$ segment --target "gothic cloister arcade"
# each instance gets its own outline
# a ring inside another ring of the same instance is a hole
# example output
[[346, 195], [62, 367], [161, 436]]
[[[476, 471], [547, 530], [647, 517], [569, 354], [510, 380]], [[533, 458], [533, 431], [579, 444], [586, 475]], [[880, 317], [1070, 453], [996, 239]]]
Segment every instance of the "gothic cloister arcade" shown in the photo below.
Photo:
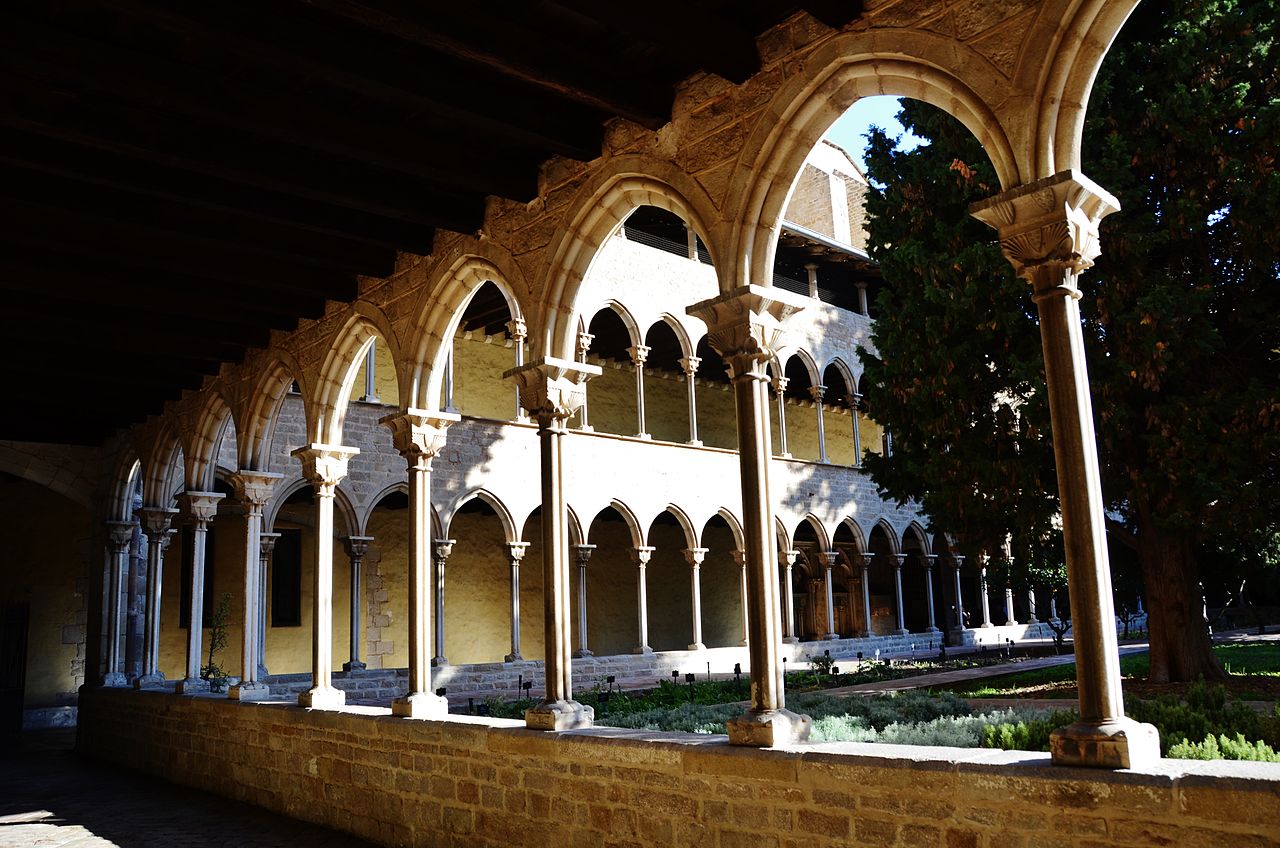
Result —
[[[542, 844], [602, 844], [608, 831], [643, 844], [781, 844], [792, 821], [818, 845], [844, 844], [891, 791], [899, 796], [883, 844], [983, 844], [1080, 801], [1106, 832], [1147, 834], [1176, 825], [1267, 837], [1275, 779], [1161, 771], [1154, 729], [1125, 718], [1076, 281], [1102, 249], [1097, 227], [1117, 202], [1089, 178], [1080, 133], [1093, 75], [1135, 2], [1069, 0], [936, 4], [880, 0], [863, 4], [745, 4], [732, 22], [720, 11], [684, 10], [723, 29], [725, 47], [670, 34], [651, 14], [552, 2], [562, 32], [525, 11], [525, 30], [562, 49], [531, 52], [500, 22], [480, 50], [448, 27], [480, 12], [440, 11], [440, 20], [401, 21], [410, 11], [326, 3], [264, 16], [261, 34], [347, 32], [375, 79], [303, 37], [261, 47], [221, 11], [132, 9], [144, 22], [107, 31], [168, 53], [174, 27], [196, 41], [232, 39], [235, 61], [306, 68], [307, 85], [340, 88], [324, 111], [372, 110], [370, 126], [284, 125], [312, 102], [263, 101], [253, 178], [333, 209], [243, 201], [266, 234], [302, 207], [309, 235], [267, 245], [243, 222], [217, 258], [175, 240], [180, 275], [237, 274], [272, 297], [291, 290], [309, 306], [262, 322], [258, 335], [200, 342], [239, 307], [206, 285], [183, 321], [192, 339], [158, 329], [148, 343], [203, 363], [195, 387], [108, 420], [91, 455], [13, 440], [0, 445], [0, 467], [23, 480], [4, 495], [24, 517], [27, 487], [46, 486], [83, 536], [64, 553], [84, 574], [83, 657], [51, 651], [64, 692], [80, 684], [82, 749], [396, 844], [509, 844], [532, 832]], [[979, 760], [925, 750], [900, 763], [873, 752], [805, 745], [810, 719], [787, 709], [782, 663], [818, 647], [847, 652], [929, 638], [975, 641], [985, 626], [1017, 625], [1011, 589], [988, 586], [984, 558], [907, 505], [884, 502], [859, 465], [868, 450], [893, 455], [856, 352], [871, 345], [876, 277], [858, 243], [856, 166], [837, 174], [821, 135], [856, 99], [878, 93], [918, 98], [951, 112], [982, 142], [1000, 178], [1000, 193], [974, 208], [1031, 289], [1044, 340], [1080, 683], [1079, 722], [1054, 733], [1052, 758]], [[715, 740], [608, 734], [573, 694], [605, 674], [664, 675], [677, 667], [739, 664], [750, 677], [750, 706]], [[539, 703], [516, 725], [448, 715], [448, 692], [512, 691], [532, 681]], [[229, 643], [218, 662], [238, 679], [225, 694], [207, 691], [207, 629], [226, 593]], [[421, 90], [413, 59], [437, 58], [439, 79], [470, 79], [474, 102], [439, 105], [452, 91]], [[194, 85], [190, 98], [154, 95], [207, 121], [227, 122]], [[601, 65], [610, 47], [637, 64], [629, 75], [573, 73], [577, 63]], [[715, 813], [717, 800], [746, 784], [750, 810]], [[1197, 793], [1230, 798], [1232, 822], [1197, 805]], [[1047, 763], [1127, 770], [1120, 776], [1040, 768]], [[963, 812], [996, 804], [990, 827]], [[1064, 843], [1082, 845], [1088, 833], [1061, 826]], [[408, 113], [406, 133], [385, 127], [389, 115]], [[92, 497], [66, 499], [88, 477]], [[340, 734], [350, 761], [327, 749]], [[556, 134], [587, 126], [584, 142]]]

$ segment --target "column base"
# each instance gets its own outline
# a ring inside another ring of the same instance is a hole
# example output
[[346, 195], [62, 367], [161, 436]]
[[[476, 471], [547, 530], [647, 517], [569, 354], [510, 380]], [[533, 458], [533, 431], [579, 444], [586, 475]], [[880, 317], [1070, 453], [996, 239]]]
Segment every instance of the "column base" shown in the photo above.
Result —
[[743, 638], [736, 646], [743, 647], [749, 647], [749, 640]]
[[1011, 619], [1006, 621], [1004, 626], [1018, 626], [1019, 622]]
[[1152, 765], [1160, 759], [1159, 738], [1154, 726], [1138, 722], [1125, 716], [1115, 720], [1099, 722], [1081, 722], [1054, 730], [1050, 738], [1051, 757], [1053, 764], [1060, 765], [1115, 769], [1125, 769]]
[[589, 433], [594, 433], [594, 427], [590, 425], [582, 425], [576, 428], [578, 432]]
[[840, 635], [836, 633], [827, 633], [822, 636], [822, 640], [827, 641], [837, 640], [840, 639]]
[[793, 454], [789, 452], [781, 452], [783, 453], [776, 454], [774, 458], [789, 460], [793, 458]]
[[809, 716], [797, 714], [786, 710], [769, 710], [762, 712], [748, 712], [741, 716], [728, 720], [727, 727], [730, 744], [738, 746], [766, 748], [786, 745], [807, 740], [810, 734], [812, 722]]
[[688, 440], [685, 444], [689, 446], [703, 446], [702, 440]]
[[980, 625], [981, 628], [986, 629], [990, 629], [995, 626], [990, 622], [985, 622]]
[[584, 648], [579, 648], [572, 653], [573, 658], [585, 658], [594, 656], [594, 653], [588, 649]]
[[179, 694], [193, 694], [209, 692], [211, 687], [208, 681], [201, 678], [185, 678], [176, 682], [175, 687], [175, 691]]
[[103, 677], [101, 685], [104, 687], [117, 688], [125, 688], [129, 686], [129, 682], [124, 674], [119, 672], [112, 672], [107, 674]]
[[417, 719], [442, 719], [448, 715], [448, 703], [446, 698], [432, 693], [420, 692], [409, 694], [403, 697], [395, 699], [391, 704], [392, 714], [401, 717]]
[[257, 668], [257, 673], [256, 677], [260, 680], [268, 676], [269, 674], [268, 667], [264, 664], [260, 663]]
[[430, 659], [430, 664], [432, 668], [446, 667], [450, 664], [445, 656], [436, 656]]
[[516, 652], [512, 653], [504, 656], [504, 662], [510, 663], [515, 662], [520, 662], [524, 659], [520, 653]]
[[859, 634], [861, 638], [874, 638], [877, 634], [872, 630], [865, 630]]
[[342, 670], [347, 673], [364, 671], [367, 667], [366, 663], [356, 660], [343, 663]]
[[154, 688], [163, 686], [165, 679], [163, 673], [157, 672], [153, 674], [144, 675], [136, 679], [133, 684], [135, 689]]
[[924, 632], [924, 633], [932, 635], [936, 635], [941, 634], [942, 631], [934, 625], [930, 625]]
[[1033, 616], [1026, 621], [1026, 624], [1031, 625], [1039, 624], [1039, 620]]
[[652, 440], [652, 435], [648, 433], [638, 433], [634, 435], [634, 439], [635, 438], [643, 440]]
[[594, 710], [590, 707], [571, 700], [543, 701], [525, 713], [526, 728], [550, 731], [560, 731], [591, 727], [594, 720]]
[[801, 640], [797, 637], [793, 636], [786, 636], [781, 640], [785, 644], [799, 644]]
[[652, 648], [646, 645], [641, 645], [633, 648], [631, 653], [635, 655], [649, 655], [654, 653]]
[[228, 688], [228, 698], [232, 700], [247, 701], [261, 701], [269, 699], [271, 695], [270, 687], [260, 682], [243, 682]]
[[899, 628], [894, 631], [895, 635], [903, 636], [911, 634], [909, 630], [905, 628]]
[[324, 710], [334, 710], [341, 709], [345, 704], [346, 695], [344, 691], [331, 686], [321, 686], [299, 694], [298, 699], [299, 706], [306, 708]]
[[703, 651], [707, 649], [707, 646], [703, 643], [697, 642], [687, 646], [687, 650], [692, 651]]

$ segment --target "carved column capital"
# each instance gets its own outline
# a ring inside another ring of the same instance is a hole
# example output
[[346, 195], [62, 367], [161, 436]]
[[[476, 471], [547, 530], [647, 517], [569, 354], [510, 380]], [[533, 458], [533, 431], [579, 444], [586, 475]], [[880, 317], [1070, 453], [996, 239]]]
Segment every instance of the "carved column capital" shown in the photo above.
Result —
[[848, 396], [847, 395], [847, 400], [852, 410], [860, 410], [863, 398], [862, 394], [855, 392]]
[[165, 535], [170, 529], [173, 518], [178, 514], [179, 510], [173, 508], [151, 507], [142, 507], [134, 512], [138, 517], [144, 530], [151, 539], [157, 539]]
[[131, 521], [110, 520], [106, 522], [110, 544], [114, 546], [116, 553], [120, 553], [127, 549], [132, 542], [135, 524]]
[[787, 568], [791, 568], [795, 563], [801, 552], [797, 550], [782, 550], [778, 552], [783, 563]]
[[527, 551], [529, 546], [529, 542], [516, 542], [512, 543], [506, 543], [507, 554], [509, 561], [513, 564], [517, 564], [521, 562]]
[[206, 524], [216, 516], [218, 503], [224, 498], [224, 494], [213, 492], [202, 492], [188, 491], [178, 495], [177, 500], [180, 506], [187, 516], [199, 524]]
[[861, 567], [864, 572], [870, 569], [873, 558], [877, 555], [870, 552], [861, 553]]
[[459, 414], [447, 412], [409, 409], [403, 412], [392, 414], [379, 419], [379, 423], [389, 428], [392, 432], [393, 446], [410, 465], [424, 464], [424, 470], [430, 470], [432, 460], [446, 445], [446, 430], [461, 419]]
[[647, 357], [651, 351], [651, 347], [643, 344], [629, 346], [627, 350], [631, 358], [633, 364], [637, 367], [641, 367], [647, 362]]
[[772, 382], [772, 386], [779, 397], [783, 396], [789, 383], [789, 378], [780, 376], [775, 378]]
[[278, 532], [264, 532], [260, 533], [260, 552], [263, 557], [269, 556], [273, 552], [276, 542], [282, 535]]
[[640, 566], [646, 566], [650, 562], [651, 556], [655, 549], [653, 546], [637, 546], [632, 549], [632, 559]]
[[958, 570], [961, 568], [966, 558], [964, 555], [953, 555], [954, 566]]
[[590, 544], [579, 544], [570, 546], [573, 552], [577, 561], [578, 566], [585, 568], [596, 548], [596, 545]]
[[925, 558], [926, 562], [925, 567], [926, 569], [930, 570], [935, 567], [937, 558], [937, 554], [928, 554]]
[[900, 569], [905, 565], [909, 555], [900, 553], [895, 555], [896, 561], [895, 568]]
[[701, 566], [709, 549], [700, 547], [698, 548], [691, 548], [683, 550], [683, 555], [691, 566], [696, 568]]
[[840, 555], [838, 550], [816, 551], [815, 556], [818, 561], [824, 568], [829, 569], [836, 566]]
[[701, 362], [701, 358], [696, 356], [684, 357], [678, 360], [681, 367], [687, 376], [692, 377], [696, 374]]
[[524, 319], [516, 318], [508, 322], [506, 326], [511, 337], [517, 342], [522, 341], [527, 338], [527, 325]]
[[769, 360], [782, 341], [785, 320], [806, 306], [808, 299], [777, 288], [749, 285], [687, 307], [687, 313], [704, 321], [708, 328], [708, 342], [724, 359], [732, 380], [750, 377], [766, 380], [762, 365]]
[[579, 360], [585, 362], [586, 357], [595, 337], [592, 333], [582, 332], [577, 335], [577, 343], [576, 350]]
[[362, 536], [347, 536], [342, 539], [344, 547], [349, 558], [353, 560], [361, 560], [367, 555], [369, 546], [374, 540], [374, 537]]
[[447, 560], [451, 555], [453, 547], [457, 542], [453, 539], [436, 539], [433, 544], [434, 552], [434, 556], [437, 562]]
[[585, 401], [587, 380], [602, 373], [601, 367], [550, 357], [546, 357], [505, 371], [502, 377], [515, 380], [518, 386], [520, 403], [538, 422], [541, 430], [556, 428], [580, 409]]
[[824, 385], [814, 385], [809, 387], [809, 393], [811, 398], [815, 404], [819, 404], [823, 402], [825, 392], [827, 387]]
[[1002, 252], [1014, 267], [1017, 274], [1032, 284], [1036, 297], [1057, 294], [1079, 297], [1074, 277], [1091, 266], [1101, 251], [1098, 228], [1102, 218], [1119, 209], [1119, 200], [1076, 170], [1068, 170], [1007, 191], [972, 205], [969, 210], [972, 215], [997, 230]]
[[270, 497], [276, 483], [283, 478], [283, 474], [242, 469], [229, 477], [228, 481], [233, 487], [237, 500], [247, 507], [260, 509]]
[[302, 463], [303, 475], [320, 496], [333, 497], [337, 486], [346, 475], [349, 459], [360, 452], [357, 448], [313, 443], [290, 452]]

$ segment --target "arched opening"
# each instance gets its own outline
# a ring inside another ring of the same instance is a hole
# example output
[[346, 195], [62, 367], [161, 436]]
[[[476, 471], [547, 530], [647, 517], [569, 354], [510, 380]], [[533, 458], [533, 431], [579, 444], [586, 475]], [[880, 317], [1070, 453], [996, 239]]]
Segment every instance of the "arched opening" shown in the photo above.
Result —
[[[473, 497], [462, 505], [449, 521], [448, 533], [453, 545], [446, 564], [443, 613], [445, 639], [443, 652], [437, 644], [436, 655], [443, 654], [452, 665], [500, 662], [510, 653], [512, 639], [511, 554], [506, 531], [496, 509], [485, 498]], [[518, 548], [522, 558], [517, 562], [520, 597], [521, 654], [529, 658], [534, 635], [540, 640], [541, 603], [533, 603], [534, 609], [528, 611], [525, 596], [530, 583], [541, 586], [540, 561], [530, 556], [527, 548]], [[531, 518], [533, 536], [525, 534], [524, 539], [537, 538], [538, 520]], [[539, 615], [535, 623], [530, 614]]]
[[818, 437], [817, 408], [815, 400], [817, 389], [812, 362], [804, 353], [790, 355], [783, 367], [785, 387], [778, 399], [786, 418], [787, 452], [797, 459], [820, 461], [822, 450]]
[[823, 435], [827, 462], [851, 467], [857, 464], [853, 431], [854, 421], [852, 414], [853, 388], [852, 381], [842, 363], [833, 362], [824, 369], [822, 379], [823, 387]]
[[592, 316], [588, 326], [588, 334], [592, 337], [587, 352], [587, 361], [602, 368], [602, 374], [592, 379], [588, 386], [589, 412], [588, 424], [599, 432], [634, 436], [641, 432], [638, 411], [637, 376], [636, 358], [640, 351], [629, 318], [625, 322], [619, 306], [611, 305], [601, 309]]
[[644, 343], [648, 349], [645, 365], [645, 429], [654, 439], [671, 442], [690, 442], [688, 380], [687, 369], [682, 363], [688, 361], [678, 335], [666, 321], [657, 321], [646, 332]]
[[[349, 616], [358, 622], [360, 659], [369, 669], [403, 668], [408, 666], [408, 567], [411, 525], [408, 493], [396, 487], [382, 495], [369, 512], [362, 537], [347, 537], [344, 545], [346, 558], [353, 564], [359, 559], [361, 576], [359, 601]], [[341, 612], [335, 608], [335, 617]]]
[[[902, 572], [905, 620], [904, 627], [913, 632], [924, 632], [939, 620], [937, 574], [930, 574], [925, 542], [918, 529], [913, 525], [905, 531], [903, 539], [903, 553], [906, 557]], [[930, 617], [928, 581], [933, 580], [934, 611]]]
[[896, 564], [897, 543], [891, 532], [882, 522], [872, 529], [868, 539], [868, 553], [872, 554], [869, 568], [864, 573], [869, 581], [867, 586], [871, 611], [870, 630], [876, 635], [889, 635], [899, 628], [896, 613], [896, 593], [893, 569]]
[[[684, 650], [695, 642], [692, 628], [693, 600], [691, 572], [693, 568], [683, 552], [692, 547], [681, 524], [670, 511], [664, 511], [655, 518], [647, 534], [648, 543], [653, 549], [647, 569], [648, 587], [649, 645], [656, 651]], [[701, 565], [699, 565], [699, 582], [702, 582]]]
[[621, 513], [613, 507], [606, 507], [593, 518], [587, 530], [588, 541], [595, 546], [588, 568], [588, 639], [591, 651], [600, 656], [630, 654], [639, 646], [638, 579], [634, 535], [631, 527]]
[[515, 320], [506, 294], [493, 281], [487, 281], [473, 292], [459, 321], [444, 368], [440, 401], [441, 408], [471, 416], [500, 420], [522, 417], [511, 382], [502, 377], [503, 372], [522, 363], [526, 336], [524, 324]]
[[707, 446], [735, 450], [737, 446], [734, 398], [726, 364], [720, 356], [711, 346], [705, 335], [697, 341], [696, 353], [699, 363], [694, 381], [697, 394], [697, 415], [699, 439]]
[[701, 546], [707, 550], [702, 565], [702, 584], [703, 642], [710, 648], [742, 645], [744, 638], [744, 617], [741, 587], [741, 568], [735, 555], [739, 550], [733, 530], [726, 519], [720, 515], [715, 515], [706, 522], [701, 532]]

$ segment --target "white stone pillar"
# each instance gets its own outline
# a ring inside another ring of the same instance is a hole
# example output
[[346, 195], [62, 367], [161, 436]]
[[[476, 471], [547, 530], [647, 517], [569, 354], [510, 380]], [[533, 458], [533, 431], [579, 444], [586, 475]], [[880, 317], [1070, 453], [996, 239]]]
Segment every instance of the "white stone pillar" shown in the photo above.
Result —
[[849, 396], [849, 401], [851, 412], [855, 456], [854, 467], [861, 468], [862, 448], [860, 434], [860, 410], [862, 398], [861, 394], [855, 392]]
[[961, 555], [953, 555], [954, 586], [956, 601], [956, 619], [954, 628], [957, 632], [964, 629], [964, 618], [965, 608], [963, 602], [962, 592], [961, 569], [965, 557]]
[[507, 554], [510, 572], [510, 640], [511, 650], [503, 659], [507, 662], [514, 662], [523, 660], [520, 645], [521, 635], [520, 612], [520, 585], [519, 570], [521, 562], [529, 546], [527, 542], [506, 543]]
[[374, 541], [373, 537], [359, 536], [348, 536], [343, 539], [344, 547], [350, 563], [349, 660], [343, 664], [343, 670], [349, 673], [365, 670], [368, 666], [361, 659], [363, 643], [363, 633], [362, 628], [364, 604], [363, 597], [362, 562], [368, 552], [369, 544]]
[[936, 626], [935, 602], [933, 578], [933, 572], [937, 556], [929, 553], [926, 557], [925, 567], [926, 587], [926, 595], [928, 611], [928, 624], [926, 632], [933, 634], [942, 632]]
[[192, 523], [193, 537], [191, 572], [191, 584], [185, 678], [176, 682], [176, 691], [180, 694], [209, 691], [209, 683], [201, 677], [201, 655], [203, 639], [203, 606], [206, 542], [208, 525], [216, 515], [218, 503], [225, 495], [211, 492], [186, 492], [179, 496], [179, 502]]
[[779, 439], [779, 458], [792, 458], [788, 448], [785, 407], [786, 403], [785, 392], [790, 379], [780, 375], [771, 382], [776, 394], [778, 413]]
[[779, 551], [784, 568], [784, 584], [783, 588], [784, 596], [784, 631], [783, 642], [787, 644], [796, 644], [800, 641], [796, 633], [795, 621], [794, 598], [793, 566], [799, 554], [797, 550]]
[[432, 667], [443, 667], [449, 665], [445, 652], [445, 630], [444, 619], [446, 568], [455, 540], [449, 539], [434, 540], [432, 547], [434, 555], [434, 584], [433, 588], [434, 604], [435, 651], [430, 663]]
[[579, 647], [573, 654], [574, 658], [594, 656], [588, 645], [588, 616], [587, 611], [588, 597], [587, 574], [588, 564], [596, 546], [589, 544], [572, 545], [573, 553], [577, 564], [578, 578], [578, 611]]
[[110, 567], [106, 591], [108, 606], [106, 669], [101, 685], [111, 687], [123, 687], [129, 685], [124, 670], [122, 646], [125, 630], [125, 611], [124, 598], [129, 552], [134, 537], [134, 521], [108, 521], [108, 556]]
[[[525, 345], [527, 338], [527, 325], [523, 319], [512, 319], [507, 325], [513, 343], [514, 353], [514, 363], [516, 368], [523, 366], [525, 361]], [[515, 388], [515, 420], [519, 423], [529, 423], [529, 418], [519, 400], [519, 389]]]
[[[579, 363], [586, 364], [589, 350], [594, 340], [594, 334], [583, 332], [578, 334], [576, 343], [577, 359]], [[589, 424], [588, 415], [588, 395], [585, 381], [582, 386], [581, 403], [579, 409], [579, 430], [583, 432], [593, 432], [594, 428]], [[621, 227], [618, 232], [623, 232]]]
[[858, 312], [865, 316], [869, 315], [869, 311], [867, 293], [867, 283], [863, 281], [859, 281], [855, 283], [857, 290], [857, 294]]
[[410, 409], [405, 412], [386, 416], [379, 421], [391, 430], [394, 447], [406, 461], [408, 475], [410, 534], [408, 573], [409, 662], [407, 695], [392, 701], [393, 715], [415, 718], [443, 717], [448, 711], [448, 701], [434, 693], [431, 684], [432, 597], [434, 585], [432, 572], [433, 536], [431, 501], [431, 474], [433, 460], [445, 446], [447, 429], [460, 419], [456, 413]]
[[833, 570], [838, 557], [838, 551], [822, 551], [817, 554], [817, 558], [824, 568], [824, 590], [827, 626], [827, 632], [821, 637], [825, 640], [835, 640], [840, 638], [835, 626]]
[[1010, 627], [1019, 623], [1016, 619], [1014, 610], [1013, 599], [1013, 591], [1011, 586], [1006, 583], [1004, 601], [1006, 618], [1005, 625]]
[[259, 647], [257, 622], [262, 590], [260, 579], [261, 540], [263, 508], [282, 474], [242, 469], [230, 477], [230, 482], [245, 513], [246, 526], [243, 565], [243, 582], [242, 665], [240, 682], [228, 688], [228, 698], [236, 700], [262, 700], [270, 696], [269, 687], [258, 678]]
[[699, 260], [697, 249], [697, 239], [696, 232], [690, 227], [686, 226], [686, 240], [687, 258], [695, 262]]
[[863, 553], [861, 566], [862, 578], [862, 587], [865, 627], [862, 636], [871, 637], [875, 635], [872, 623], [870, 596], [870, 565], [875, 553]]
[[987, 564], [990, 558], [985, 554], [981, 554], [979, 559], [980, 569], [980, 595], [982, 618], [981, 628], [992, 628], [993, 624], [991, 620], [990, 611], [990, 601], [987, 568]]
[[632, 549], [632, 557], [637, 566], [637, 608], [638, 644], [632, 651], [636, 654], [649, 654], [653, 652], [648, 642], [647, 583], [647, 566], [654, 550], [653, 546], [639, 546]]
[[746, 714], [726, 723], [731, 744], [770, 747], [807, 738], [812, 721], [785, 709], [776, 535], [769, 485], [771, 449], [767, 364], [781, 341], [784, 320], [807, 302], [776, 288], [747, 286], [692, 306], [687, 311], [705, 322], [710, 342], [725, 361], [734, 390], [742, 496], [745, 557], [748, 586], [748, 636], [751, 667], [751, 704]]
[[369, 403], [380, 403], [376, 387], [376, 347], [377, 341], [375, 336], [370, 342], [365, 361], [365, 376], [364, 393], [358, 400]]
[[818, 281], [817, 275], [818, 267], [817, 263], [808, 263], [803, 266], [807, 274], [808, 296], [815, 301], [819, 300]]
[[824, 412], [824, 405], [823, 400], [826, 387], [822, 385], [810, 386], [810, 393], [815, 405], [817, 425], [817, 437], [819, 452], [819, 462], [828, 463], [825, 441]]
[[686, 379], [688, 399], [689, 431], [689, 439], [688, 444], [697, 446], [703, 444], [698, 437], [695, 375], [701, 361], [699, 357], [692, 356], [679, 359], [679, 363], [683, 369]]
[[636, 380], [636, 399], [638, 428], [637, 437], [643, 439], [652, 438], [647, 430], [645, 406], [644, 367], [651, 347], [641, 344], [632, 346], [627, 349], [635, 370]]
[[898, 627], [896, 631], [896, 635], [906, 635], [909, 631], [905, 624], [904, 603], [902, 577], [902, 570], [907, 558], [905, 554], [896, 554], [894, 564], [895, 593], [897, 621]]
[[586, 380], [601, 373], [601, 368], [571, 361], [546, 357], [503, 374], [517, 381], [522, 404], [537, 422], [540, 441], [542, 504], [542, 530], [544, 578], [545, 664], [546, 685], [543, 701], [525, 713], [526, 725], [534, 729], [561, 730], [590, 726], [595, 716], [592, 709], [573, 700], [572, 695], [569, 541], [563, 474], [562, 443], [565, 432], [564, 423], [584, 404]]
[[265, 662], [265, 646], [267, 607], [268, 566], [277, 540], [281, 534], [276, 532], [262, 532], [260, 536], [259, 581], [260, 586], [258, 612], [258, 680], [265, 679], [269, 672]]
[[1056, 589], [1051, 589], [1050, 596], [1050, 622], [1056, 624], [1060, 624], [1057, 607], [1056, 598]]
[[692, 620], [692, 641], [688, 646], [688, 650], [693, 651], [705, 650], [707, 645], [703, 642], [702, 625], [700, 575], [700, 569], [708, 549], [704, 548], [690, 548], [683, 552], [685, 557], [691, 568], [691, 582], [692, 600], [691, 604]]
[[164, 557], [172, 534], [171, 523], [178, 510], [170, 508], [149, 507], [138, 510], [140, 519], [149, 539], [144, 631], [142, 675], [134, 682], [136, 689], [161, 685], [165, 679], [159, 668], [161, 621], [161, 609]]
[[443, 393], [444, 411], [450, 413], [457, 413], [454, 394], [455, 385], [454, 362], [454, 343], [452, 340], [446, 358], [443, 379]]
[[314, 488], [316, 496], [316, 558], [314, 562], [312, 643], [312, 689], [299, 694], [299, 706], [318, 709], [339, 709], [345, 704], [345, 692], [332, 686], [333, 658], [333, 575], [334, 499], [338, 484], [346, 476], [348, 461], [359, 452], [357, 448], [314, 443], [291, 452], [302, 463], [303, 475]]
[[748, 586], [747, 565], [745, 553], [740, 550], [733, 550], [732, 555], [735, 562], [739, 567], [740, 573], [740, 601], [741, 623], [741, 637], [739, 643], [739, 647], [748, 647], [750, 638], [749, 613], [750, 602]]
[[1036, 598], [1034, 586], [1029, 586], [1027, 590], [1027, 597], [1029, 610], [1027, 624], [1037, 624], [1038, 620], [1036, 613]]

